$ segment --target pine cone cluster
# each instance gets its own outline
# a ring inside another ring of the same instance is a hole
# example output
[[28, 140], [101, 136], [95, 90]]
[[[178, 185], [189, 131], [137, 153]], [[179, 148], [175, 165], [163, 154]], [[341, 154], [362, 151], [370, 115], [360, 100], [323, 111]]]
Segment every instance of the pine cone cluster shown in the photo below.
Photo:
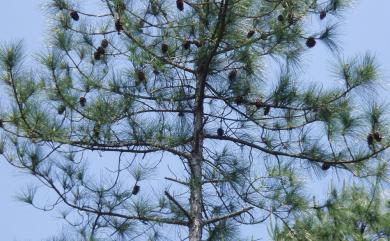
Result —
[[367, 139], [367, 143], [370, 147], [371, 146], [374, 144], [374, 141], [380, 142], [382, 141], [382, 137], [380, 133], [377, 131], [374, 132], [369, 134], [368, 134]]
[[106, 50], [104, 50], [108, 47], [109, 43], [108, 40], [104, 39], [101, 42], [100, 46], [98, 47], [94, 53], [94, 59], [96, 60], [100, 60], [102, 56], [104, 56], [106, 52]]

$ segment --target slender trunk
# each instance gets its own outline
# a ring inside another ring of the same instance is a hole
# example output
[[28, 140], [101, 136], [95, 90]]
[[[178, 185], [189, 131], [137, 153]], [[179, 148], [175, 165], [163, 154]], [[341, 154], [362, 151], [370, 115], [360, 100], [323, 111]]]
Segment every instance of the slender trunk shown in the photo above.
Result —
[[[218, 28], [217, 35], [217, 39], [215, 44], [208, 55], [203, 55], [198, 61], [196, 79], [196, 93], [194, 113], [194, 120], [193, 124], [194, 128], [193, 136], [192, 157], [189, 163], [191, 173], [190, 194], [190, 212], [189, 235], [189, 241], [201, 241], [202, 237], [202, 229], [203, 225], [202, 220], [203, 199], [202, 194], [202, 173], [203, 151], [203, 145], [204, 135], [203, 131], [204, 121], [204, 98], [206, 82], [210, 64], [218, 48], [223, 36], [225, 29], [225, 20], [228, 7], [228, 0], [226, 0], [221, 3], [221, 10], [219, 16], [219, 22], [216, 27]], [[199, 35], [204, 35], [204, 31], [207, 27], [207, 23], [204, 23], [200, 30], [201, 34]]]
[[203, 204], [202, 189], [202, 173], [203, 151], [203, 136], [204, 114], [203, 105], [205, 84], [207, 75], [206, 69], [204, 63], [200, 63], [198, 68], [196, 88], [196, 94], [194, 114], [194, 118], [193, 127], [194, 125], [193, 136], [194, 138], [192, 148], [192, 157], [189, 163], [190, 167], [191, 174], [190, 191], [190, 214], [191, 218], [189, 226], [189, 241], [201, 241], [202, 235], [202, 208]]
[[202, 160], [201, 156], [195, 157], [194, 155], [192, 161], [191, 167], [192, 165], [192, 176], [191, 189], [190, 202], [191, 208], [190, 212], [191, 218], [189, 225], [189, 241], [201, 241], [202, 235], [202, 201], [203, 197], [202, 197], [201, 174], [201, 164]]

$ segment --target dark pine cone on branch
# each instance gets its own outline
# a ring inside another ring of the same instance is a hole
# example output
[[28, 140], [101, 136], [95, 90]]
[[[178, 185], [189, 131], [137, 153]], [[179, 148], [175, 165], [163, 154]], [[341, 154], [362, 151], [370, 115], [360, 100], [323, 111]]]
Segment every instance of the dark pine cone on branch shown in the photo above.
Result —
[[161, 47], [161, 51], [164, 55], [165, 54], [168, 52], [168, 48], [169, 48], [167, 44], [166, 43], [162, 43]]
[[137, 195], [138, 194], [140, 190], [140, 186], [138, 185], [134, 185], [132, 192], [133, 195]]
[[65, 112], [66, 108], [64, 105], [60, 105], [57, 110], [59, 115], [61, 115]]
[[308, 48], [312, 48], [316, 45], [316, 41], [314, 37], [310, 37], [309, 38], [308, 37], [306, 41], [306, 45]]
[[100, 60], [101, 58], [101, 54], [97, 51], [95, 52], [94, 53], [94, 59], [96, 60]]
[[271, 107], [270, 106], [266, 106], [264, 109], [264, 115], [268, 115], [270, 111]]
[[329, 163], [325, 162], [324, 162], [321, 167], [323, 171], [324, 170], [325, 171], [329, 169], [331, 166]]
[[177, 8], [181, 11], [185, 10], [184, 9], [184, 1], [182, 0], [177, 0], [176, 2]]
[[224, 135], [224, 130], [222, 128], [218, 128], [217, 130], [217, 134], [220, 138], [221, 137]]
[[84, 107], [86, 105], [86, 101], [87, 101], [85, 97], [84, 98], [83, 96], [79, 98], [79, 102], [82, 107]]
[[321, 11], [319, 16], [320, 18], [320, 20], [322, 20], [327, 16], [327, 12], [324, 10], [322, 11]]
[[109, 43], [107, 39], [103, 39], [101, 42], [101, 47], [106, 48], [107, 48]]
[[97, 48], [97, 52], [101, 55], [104, 55], [105, 54], [105, 50], [104, 47], [100, 46]]
[[251, 38], [255, 33], [255, 31], [254, 30], [250, 30], [247, 34], [247, 38]]
[[234, 81], [236, 78], [237, 74], [237, 70], [234, 69], [230, 71], [228, 75], [228, 79], [231, 81]]
[[369, 146], [373, 145], [373, 143], [374, 139], [373, 134], [369, 133], [371, 134], [368, 134], [367, 139], [367, 143]]
[[75, 21], [79, 21], [79, 15], [77, 11], [71, 11], [70, 14], [71, 18]]
[[184, 40], [183, 44], [183, 48], [187, 50], [190, 49], [191, 42], [188, 40]]
[[118, 33], [119, 35], [120, 33], [123, 29], [123, 27], [122, 23], [120, 19], [117, 19], [115, 22], [115, 28]]
[[146, 81], [146, 77], [145, 72], [141, 71], [143, 70], [139, 70], [136, 72], [137, 76], [137, 80], [140, 82], [144, 82]]
[[382, 137], [378, 131], [377, 131], [375, 132], [374, 132], [373, 136], [375, 140], [376, 141], [380, 142], [382, 139]]
[[284, 22], [285, 19], [283, 15], [279, 15], [277, 18], [279, 22]]

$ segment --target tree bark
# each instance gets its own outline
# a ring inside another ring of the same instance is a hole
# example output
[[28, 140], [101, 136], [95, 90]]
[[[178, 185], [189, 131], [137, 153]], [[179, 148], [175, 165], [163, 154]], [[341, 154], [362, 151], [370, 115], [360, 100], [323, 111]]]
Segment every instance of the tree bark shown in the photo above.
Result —
[[191, 157], [189, 164], [191, 173], [190, 190], [190, 211], [189, 234], [189, 241], [201, 241], [202, 235], [202, 208], [203, 204], [202, 189], [202, 173], [203, 151], [203, 143], [204, 135], [203, 131], [204, 119], [204, 109], [203, 104], [205, 87], [207, 75], [206, 62], [200, 62], [198, 66], [197, 76], [195, 105], [194, 112], [194, 120], [193, 124], [194, 128], [193, 133], [194, 141], [193, 139]]
[[202, 237], [202, 199], [203, 199], [202, 195], [201, 176], [202, 176], [201, 167], [202, 157], [196, 154], [191, 161], [191, 166], [192, 178], [191, 182], [190, 207], [191, 205], [190, 214], [191, 218], [189, 224], [189, 241], [201, 241]]

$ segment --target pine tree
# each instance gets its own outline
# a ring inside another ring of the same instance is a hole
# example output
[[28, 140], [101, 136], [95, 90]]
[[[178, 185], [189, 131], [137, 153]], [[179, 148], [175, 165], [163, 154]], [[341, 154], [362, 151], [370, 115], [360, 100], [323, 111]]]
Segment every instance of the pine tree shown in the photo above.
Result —
[[390, 240], [390, 202], [384, 203], [381, 194], [377, 188], [370, 191], [363, 187], [353, 186], [351, 187], [344, 187], [340, 193], [335, 189], [332, 190], [330, 196], [323, 205], [314, 204], [310, 211], [295, 221], [294, 225], [288, 228], [284, 227], [280, 230], [277, 226], [274, 231], [274, 240], [282, 241], [296, 240], [309, 241], [313, 240], [320, 241], [345, 240]]
[[[1, 153], [11, 164], [35, 176], [43, 188], [29, 188], [19, 199], [44, 210], [60, 209], [66, 221], [76, 227], [82, 240], [244, 240], [239, 233], [240, 227], [269, 223], [288, 226], [303, 212], [313, 209], [305, 188], [316, 175], [335, 172], [352, 175], [359, 180], [373, 178], [379, 182], [387, 179], [387, 160], [384, 154], [389, 146], [388, 122], [383, 105], [361, 98], [359, 93], [373, 89], [379, 77], [375, 59], [369, 54], [346, 60], [340, 57], [334, 68], [339, 80], [331, 83], [302, 83], [297, 75], [304, 54], [323, 44], [336, 55], [341, 54], [334, 38], [341, 12], [349, 6], [346, 0], [305, 1], [301, 0], [195, 0], [191, 1], [157, 0], [110, 0], [96, 1], [96, 8], [82, 10], [82, 1], [48, 0], [47, 4], [51, 27], [48, 50], [38, 55], [32, 72], [23, 65], [22, 43], [3, 45], [0, 51], [0, 64], [11, 107], [2, 110], [0, 120], [2, 131]], [[271, 60], [282, 69], [275, 80], [266, 78], [265, 62]], [[97, 153], [110, 162], [104, 168], [98, 160], [87, 161], [86, 157]], [[44, 189], [48, 201], [39, 202], [39, 190]], [[311, 22], [319, 20], [322, 24], [316, 27]]]

